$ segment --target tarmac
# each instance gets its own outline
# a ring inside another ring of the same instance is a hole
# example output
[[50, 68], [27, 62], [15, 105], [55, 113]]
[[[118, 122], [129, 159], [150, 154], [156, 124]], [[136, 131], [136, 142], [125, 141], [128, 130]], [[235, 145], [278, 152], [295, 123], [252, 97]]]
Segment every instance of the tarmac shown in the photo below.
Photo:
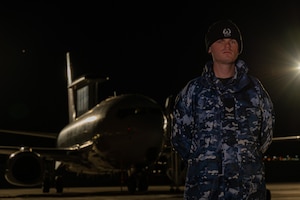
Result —
[[[179, 187], [177, 191], [171, 190], [170, 186], [149, 186], [148, 192], [140, 193], [138, 192], [132, 195], [127, 192], [126, 188], [118, 187], [65, 187], [63, 193], [58, 193], [53, 189], [48, 193], [43, 193], [41, 188], [34, 188], [0, 189], [0, 200], [4, 199], [25, 200], [38, 200], [36, 199], [51, 200], [57, 199], [64, 200], [129, 200], [183, 200], [183, 187]], [[300, 200], [300, 182], [298, 183], [275, 183], [267, 184], [267, 188], [271, 191], [271, 200]]]
[[55, 188], [48, 193], [43, 193], [41, 188], [21, 189], [4, 189], [0, 190], [0, 199], [17, 199], [19, 200], [24, 199], [28, 200], [35, 199], [33, 200], [41, 199], [45, 200], [55, 199], [66, 200], [70, 199], [91, 200], [114, 200], [118, 199], [123, 200], [157, 200], [161, 199], [168, 200], [177, 200], [182, 199], [182, 193], [183, 189], [181, 186], [180, 191], [172, 192], [170, 190], [170, 186], [149, 186], [148, 192], [137, 192], [134, 194], [129, 194], [126, 188], [116, 187], [76, 187], [64, 188], [64, 191], [61, 193], [56, 193]]

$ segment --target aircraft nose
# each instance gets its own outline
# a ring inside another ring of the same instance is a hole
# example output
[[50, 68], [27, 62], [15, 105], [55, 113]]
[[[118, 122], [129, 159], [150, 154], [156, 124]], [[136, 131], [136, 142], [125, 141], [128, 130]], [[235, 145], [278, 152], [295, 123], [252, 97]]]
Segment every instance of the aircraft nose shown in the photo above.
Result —
[[139, 109], [139, 112], [135, 109], [131, 112], [127, 110], [123, 110], [118, 114], [119, 118], [118, 120], [114, 119], [111, 119], [114, 124], [115, 125], [107, 127], [105, 133], [101, 134], [100, 135], [97, 146], [99, 152], [103, 153], [107, 159], [115, 159], [110, 161], [115, 163], [115, 165], [120, 164], [116, 162], [121, 162], [125, 165], [133, 162], [148, 163], [154, 162], [157, 158], [162, 149], [163, 144], [163, 140], [165, 132], [165, 119], [164, 115], [160, 109], [156, 108], [148, 109]]

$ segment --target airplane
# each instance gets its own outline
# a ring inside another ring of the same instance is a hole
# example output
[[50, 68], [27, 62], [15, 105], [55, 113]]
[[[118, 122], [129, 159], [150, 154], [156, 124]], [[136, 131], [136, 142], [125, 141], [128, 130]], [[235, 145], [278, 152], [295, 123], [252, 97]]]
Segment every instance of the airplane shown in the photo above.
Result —
[[70, 171], [78, 174], [97, 175], [115, 173], [119, 173], [125, 176], [128, 192], [133, 193], [137, 191], [147, 191], [149, 183], [147, 178], [151, 167], [158, 158], [163, 150], [168, 127], [167, 128], [168, 120], [163, 107], [150, 97], [140, 94], [122, 94], [118, 95], [114, 94], [103, 98], [99, 102], [98, 88], [104, 83], [108, 81], [108, 78], [97, 78], [86, 75], [74, 80], [72, 76], [72, 69], [69, 52], [67, 52], [66, 57], [69, 122], [58, 134], [5, 130], [0, 130], [4, 133], [48, 138], [56, 141], [55, 147], [31, 146], [0, 146], [0, 154], [8, 156], [5, 174], [5, 178], [10, 184], [25, 187], [41, 186], [44, 193], [48, 193], [52, 186], [56, 188], [57, 193], [63, 192], [63, 173]]

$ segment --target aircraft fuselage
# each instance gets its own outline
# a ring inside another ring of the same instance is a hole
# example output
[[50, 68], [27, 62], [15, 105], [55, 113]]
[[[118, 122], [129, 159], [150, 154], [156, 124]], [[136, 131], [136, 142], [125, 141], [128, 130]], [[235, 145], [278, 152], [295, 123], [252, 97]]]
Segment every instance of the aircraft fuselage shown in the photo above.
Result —
[[[134, 164], [146, 165], [155, 161], [162, 149], [164, 140], [163, 139], [166, 132], [166, 118], [161, 107], [154, 101], [148, 97], [142, 95], [132, 94], [128, 94], [111, 97], [101, 102], [88, 112], [78, 118], [73, 122], [66, 126], [60, 133], [57, 140], [57, 147], [77, 147], [88, 145], [89, 151], [81, 151], [82, 157], [77, 164], [69, 163], [69, 170], [74, 171], [83, 171], [86, 173], [97, 174], [105, 169], [109, 170], [120, 170], [129, 168]], [[89, 163], [88, 167], [85, 167], [87, 163]]]

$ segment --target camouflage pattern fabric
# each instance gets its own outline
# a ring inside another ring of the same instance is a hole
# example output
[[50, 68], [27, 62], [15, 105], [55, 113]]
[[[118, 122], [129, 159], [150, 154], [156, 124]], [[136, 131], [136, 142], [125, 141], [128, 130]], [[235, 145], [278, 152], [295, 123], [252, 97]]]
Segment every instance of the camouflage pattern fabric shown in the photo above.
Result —
[[205, 66], [202, 75], [188, 82], [176, 97], [174, 109], [172, 115], [172, 124], [171, 143], [173, 147], [188, 165], [185, 186], [184, 199], [203, 200], [211, 199], [228, 200], [248, 200], [253, 199], [262, 200], [266, 199], [265, 170], [264, 172], [263, 154], [271, 144], [275, 120], [275, 116], [272, 102], [268, 94], [258, 79], [248, 74], [248, 69], [243, 60], [236, 61], [236, 72], [234, 77], [225, 84], [215, 77], [212, 68], [212, 62], [208, 62]]

